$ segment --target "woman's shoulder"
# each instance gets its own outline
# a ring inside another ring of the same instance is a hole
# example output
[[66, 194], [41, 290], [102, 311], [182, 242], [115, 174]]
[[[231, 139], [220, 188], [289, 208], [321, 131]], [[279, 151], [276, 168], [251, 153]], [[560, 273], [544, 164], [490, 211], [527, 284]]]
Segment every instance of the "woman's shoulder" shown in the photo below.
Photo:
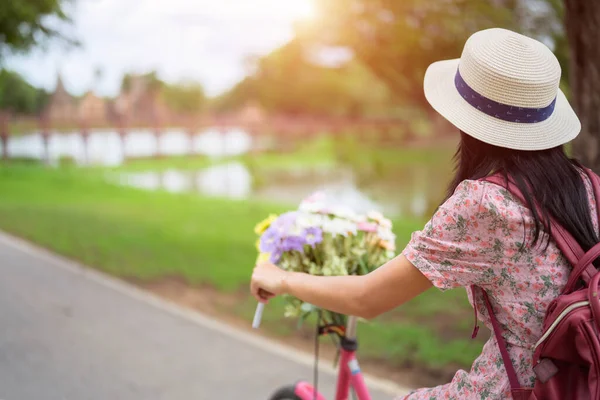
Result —
[[[468, 214], [472, 215], [476, 214], [492, 216], [494, 219], [505, 216], [511, 219], [517, 214], [522, 218], [528, 219], [530, 212], [527, 206], [524, 204], [507, 189], [497, 184], [483, 180], [472, 180], [468, 179], [463, 181], [458, 185], [453, 194], [446, 202], [442, 208], [452, 209], [463, 214]], [[581, 177], [587, 192], [593, 222], [596, 227], [598, 226], [596, 201], [592, 184], [589, 178], [585, 172], [581, 171]]]
[[446, 207], [462, 209], [469, 212], [478, 212], [490, 210], [500, 213], [504, 210], [509, 210], [522, 207], [519, 201], [505, 188], [494, 183], [483, 180], [472, 180], [468, 179], [462, 181], [457, 187], [452, 195], [447, 201]]

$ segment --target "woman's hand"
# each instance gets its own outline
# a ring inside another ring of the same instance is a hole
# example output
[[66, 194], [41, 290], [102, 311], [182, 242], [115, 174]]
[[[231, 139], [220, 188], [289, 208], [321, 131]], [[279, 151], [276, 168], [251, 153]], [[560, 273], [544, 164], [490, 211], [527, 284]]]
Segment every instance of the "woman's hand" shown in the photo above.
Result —
[[284, 294], [286, 289], [285, 287], [286, 279], [289, 274], [289, 272], [283, 270], [271, 263], [267, 262], [257, 263], [254, 269], [251, 280], [251, 291], [252, 295], [262, 302], [268, 302], [269, 299], [277, 295]]
[[251, 292], [260, 302], [265, 303], [275, 295], [288, 294], [317, 307], [343, 314], [358, 316], [367, 319], [371, 319], [404, 303], [431, 287], [432, 283], [404, 256], [400, 255], [367, 275], [357, 276], [316, 276], [304, 273], [294, 272], [287, 272], [270, 263], [259, 263], [254, 270], [251, 282]]

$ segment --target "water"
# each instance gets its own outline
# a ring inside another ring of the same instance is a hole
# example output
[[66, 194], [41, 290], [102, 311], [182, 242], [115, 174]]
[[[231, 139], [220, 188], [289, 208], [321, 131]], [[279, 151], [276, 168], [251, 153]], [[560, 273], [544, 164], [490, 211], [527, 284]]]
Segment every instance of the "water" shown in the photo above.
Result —
[[252, 183], [253, 179], [246, 167], [240, 163], [228, 163], [215, 166], [198, 171], [178, 170], [173, 169], [160, 172], [147, 172], [115, 174], [110, 179], [120, 184], [152, 191], [163, 190], [174, 193], [196, 192], [204, 195], [239, 199], [248, 198], [252, 192]]
[[[196, 154], [216, 157], [242, 154], [248, 152], [252, 145], [252, 138], [240, 129], [233, 129], [227, 130], [222, 133], [214, 129], [208, 129], [191, 136], [181, 129], [169, 129], [162, 132], [158, 139], [150, 129], [135, 129], [129, 130], [123, 143], [116, 131], [98, 129], [90, 132], [87, 147], [81, 134], [77, 132], [50, 135], [48, 146], [48, 161], [52, 164], [56, 164], [62, 158], [66, 157], [71, 159], [79, 165], [89, 164], [107, 166], [119, 166], [128, 158], [152, 157], [157, 155], [174, 156]], [[37, 159], [41, 160], [45, 158], [44, 142], [42, 136], [38, 131], [27, 135], [10, 137], [8, 144], [9, 157], [20, 157]]]
[[348, 168], [306, 168], [293, 171], [275, 171], [260, 176], [260, 184], [244, 164], [239, 162], [229, 162], [194, 171], [172, 169], [160, 172], [154, 171], [130, 173], [116, 173], [108, 178], [119, 184], [149, 190], [163, 190], [174, 193], [197, 193], [203, 195], [236, 199], [255, 199], [283, 203], [295, 207], [304, 198], [316, 191], [323, 191], [338, 201], [351, 207], [359, 212], [378, 210], [391, 217], [407, 216], [420, 218], [426, 216], [439, 201], [443, 193], [446, 178], [434, 168], [409, 166], [392, 171], [389, 175], [374, 179], [369, 179], [367, 184], [361, 183], [357, 173]]
[[[257, 177], [241, 162], [227, 162], [196, 171], [170, 169], [162, 172], [150, 171], [135, 173], [110, 173], [107, 179], [118, 184], [135, 187], [146, 190], [163, 190], [173, 193], [197, 193], [201, 195], [236, 199], [256, 199], [288, 204], [293, 208], [305, 197], [318, 190], [324, 191], [339, 201], [359, 211], [378, 210], [392, 217], [422, 217], [429, 214], [442, 197], [448, 177], [448, 171], [443, 171], [438, 167], [426, 165], [408, 165], [377, 173], [353, 170], [347, 167], [311, 168], [269, 172]], [[87, 147], [80, 133], [51, 134], [48, 145], [48, 161], [55, 165], [65, 156], [79, 165], [119, 166], [128, 158], [152, 157], [157, 155], [176, 156], [194, 154], [218, 157], [246, 154], [256, 144], [243, 130], [233, 129], [222, 132], [210, 128], [191, 136], [181, 129], [167, 129], [158, 137], [149, 129], [130, 130], [123, 142], [115, 130], [99, 129], [90, 132]], [[38, 132], [9, 138], [8, 149], [10, 157], [45, 159], [44, 139]]]

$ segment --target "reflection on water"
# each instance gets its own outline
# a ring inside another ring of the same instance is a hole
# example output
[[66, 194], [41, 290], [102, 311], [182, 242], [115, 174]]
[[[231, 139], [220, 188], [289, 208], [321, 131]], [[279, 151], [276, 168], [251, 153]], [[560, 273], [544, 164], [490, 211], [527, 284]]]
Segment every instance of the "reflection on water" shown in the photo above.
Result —
[[[50, 136], [48, 145], [49, 161], [54, 164], [64, 157], [69, 157], [80, 165], [86, 163], [109, 166], [121, 165], [126, 158], [149, 157], [160, 155], [173, 156], [191, 154], [199, 154], [213, 156], [238, 155], [249, 151], [252, 144], [251, 137], [241, 130], [237, 129], [231, 129], [222, 133], [214, 129], [208, 129], [191, 136], [181, 129], [168, 129], [161, 133], [158, 140], [156, 135], [149, 129], [133, 129], [128, 131], [123, 143], [115, 130], [91, 130], [86, 147], [82, 135], [76, 132], [61, 134], [54, 134]], [[39, 132], [25, 135], [10, 137], [8, 144], [8, 152], [11, 157], [24, 157], [38, 159], [43, 159], [45, 155], [43, 137]]]
[[[120, 184], [147, 190], [163, 190], [175, 193], [192, 192], [210, 196], [240, 199], [258, 199], [289, 204], [293, 207], [314, 191], [322, 190], [332, 197], [360, 212], [376, 209], [394, 217], [407, 216], [421, 217], [429, 213], [442, 197], [448, 176], [448, 171], [441, 171], [439, 167], [424, 165], [407, 165], [372, 176], [369, 171], [357, 171], [341, 166], [317, 169], [313, 168], [273, 172], [261, 175], [257, 180], [243, 163], [236, 162], [217, 165], [197, 171], [168, 170], [163, 172], [146, 172], [111, 175], [109, 179]], [[127, 158], [197, 154], [212, 156], [236, 155], [248, 152], [253, 145], [252, 138], [243, 131], [234, 129], [222, 132], [212, 129], [208, 129], [191, 136], [181, 129], [167, 129], [158, 137], [149, 129], [130, 130], [123, 141], [114, 130], [95, 130], [90, 133], [86, 146], [80, 133], [50, 135], [48, 146], [49, 162], [56, 163], [63, 157], [69, 157], [82, 166], [87, 163], [110, 166], [121, 165]], [[38, 132], [22, 136], [10, 137], [8, 145], [9, 156], [43, 159], [45, 155], [43, 138]]]
[[147, 190], [165, 190], [172, 193], [195, 192], [210, 196], [234, 198], [248, 198], [252, 193], [252, 177], [245, 166], [240, 163], [234, 162], [207, 168], [197, 172], [184, 170], [167, 170], [163, 172], [124, 173], [118, 175], [118, 183]]
[[432, 168], [410, 166], [402, 168], [381, 179], [371, 181], [367, 184], [358, 185], [354, 172], [347, 168], [312, 169], [298, 170], [292, 173], [277, 172], [261, 176], [261, 184], [256, 184], [252, 175], [244, 164], [237, 162], [230, 162], [195, 171], [168, 170], [163, 172], [124, 173], [117, 175], [116, 180], [121, 184], [149, 190], [164, 190], [175, 193], [194, 192], [210, 196], [240, 199], [258, 199], [295, 205], [314, 191], [322, 190], [332, 197], [360, 212], [379, 210], [393, 217], [407, 216], [422, 217], [438, 202], [442, 195], [445, 182], [439, 180], [445, 176]]
[[208, 195], [240, 199], [250, 197], [252, 190], [252, 183], [253, 179], [249, 171], [243, 164], [237, 162], [233, 163], [229, 163], [208, 168], [196, 174], [195, 180], [196, 184], [196, 190], [203, 194]]

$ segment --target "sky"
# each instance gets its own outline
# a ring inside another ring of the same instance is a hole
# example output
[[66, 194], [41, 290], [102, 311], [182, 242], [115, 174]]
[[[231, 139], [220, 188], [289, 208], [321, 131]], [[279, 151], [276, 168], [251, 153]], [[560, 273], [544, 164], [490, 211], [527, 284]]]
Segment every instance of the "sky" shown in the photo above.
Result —
[[[50, 90], [54, 89], [59, 71], [67, 90], [76, 95], [91, 89], [102, 95], [111, 96], [118, 92], [122, 75], [126, 72], [142, 73], [157, 69], [160, 78], [169, 82], [191, 80], [200, 81], [209, 95], [215, 95], [232, 86], [246, 74], [245, 60], [247, 56], [265, 54], [287, 42], [292, 36], [294, 20], [310, 18], [313, 11], [312, 0], [74, 0], [74, 4], [68, 8], [74, 24], [63, 29], [82, 43], [79, 47], [70, 49], [57, 41], [52, 41], [44, 48], [37, 49], [25, 55], [13, 56], [6, 61], [6, 66], [19, 72], [32, 84]], [[101, 79], [95, 83], [94, 72], [98, 67], [102, 72]]]

